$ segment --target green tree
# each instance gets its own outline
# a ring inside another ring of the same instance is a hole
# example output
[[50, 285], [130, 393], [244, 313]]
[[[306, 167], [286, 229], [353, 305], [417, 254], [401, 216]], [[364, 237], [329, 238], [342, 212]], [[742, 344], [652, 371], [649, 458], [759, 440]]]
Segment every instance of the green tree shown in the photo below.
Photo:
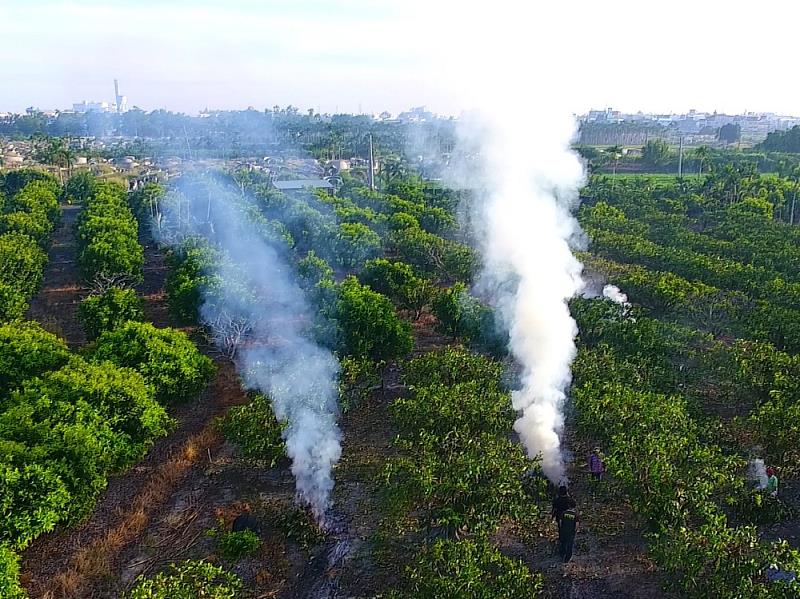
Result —
[[73, 522], [87, 513], [99, 493], [106, 486], [108, 474], [120, 470], [142, 457], [155, 438], [165, 434], [171, 422], [164, 409], [154, 401], [151, 390], [139, 374], [131, 370], [118, 368], [109, 363], [94, 365], [75, 357], [67, 366], [28, 381], [18, 390], [0, 400], [0, 444], [6, 479], [14, 484], [4, 485], [5, 496], [0, 500], [30, 506], [33, 511], [10, 509], [22, 519], [6, 521], [7, 529], [1, 534], [13, 543], [23, 543], [59, 521]]
[[44, 330], [38, 323], [31, 321], [23, 321], [0, 325], [0, 397], [20, 387], [24, 381], [40, 376], [50, 371], [58, 370], [70, 361], [71, 355], [64, 341], [51, 333]]
[[431, 304], [433, 313], [437, 319], [437, 328], [442, 332], [451, 336], [454, 340], [459, 338], [467, 342], [474, 343], [482, 346], [493, 353], [501, 353], [506, 344], [503, 335], [499, 332], [494, 319], [494, 312], [487, 306], [469, 294], [464, 283], [457, 283], [450, 288], [441, 290], [435, 294]]
[[339, 225], [335, 240], [336, 258], [340, 265], [346, 268], [355, 268], [360, 266], [366, 261], [379, 253], [381, 246], [380, 236], [366, 225], [361, 223], [343, 223]]
[[706, 165], [710, 165], [710, 149], [706, 146], [698, 146], [693, 152], [693, 159], [697, 162], [698, 168], [698, 173], [702, 174]]
[[729, 123], [720, 127], [717, 136], [719, 140], [727, 144], [735, 143], [741, 140], [741, 126], [738, 124]]
[[215, 369], [212, 361], [198, 351], [196, 347], [182, 331], [169, 328], [157, 328], [150, 323], [128, 321], [115, 329], [104, 333], [97, 339], [92, 356], [93, 361], [108, 361], [120, 366], [138, 371], [153, 388], [157, 401], [163, 405], [191, 399], [202, 391], [214, 375]]
[[315, 288], [322, 280], [333, 280], [333, 270], [327, 262], [316, 254], [313, 250], [310, 250], [303, 259], [299, 260], [297, 269], [300, 280], [301, 286], [304, 290], [309, 291]]
[[622, 148], [617, 145], [604, 148], [604, 152], [608, 157], [609, 162], [612, 164], [612, 174], [616, 175], [616, 172], [619, 160], [622, 158], [623, 154]]
[[366, 286], [359, 284], [356, 278], [350, 276], [340, 286], [338, 302], [336, 309], [336, 319], [340, 328], [345, 354], [357, 357], [366, 357], [376, 362], [387, 361], [407, 355], [411, 350], [413, 343], [410, 325], [399, 318], [390, 300], [385, 296], [372, 290]]
[[71, 176], [65, 185], [63, 195], [70, 204], [84, 204], [93, 193], [96, 180], [89, 171], [83, 171]]
[[541, 596], [544, 587], [542, 575], [532, 573], [524, 563], [505, 556], [483, 539], [454, 541], [440, 539], [423, 550], [417, 557], [413, 566], [407, 570], [410, 594], [421, 599], [440, 599], [446, 597], [450, 599], [529, 599]]
[[359, 280], [374, 290], [385, 295], [398, 305], [413, 312], [414, 318], [418, 319], [422, 311], [433, 299], [435, 292], [435, 288], [428, 280], [415, 275], [411, 266], [402, 262], [392, 262], [383, 258], [367, 261], [359, 275]]
[[78, 315], [88, 339], [92, 341], [105, 332], [113, 330], [128, 321], [144, 321], [143, 303], [133, 289], [124, 289], [117, 287], [112, 287], [99, 294], [93, 294], [81, 301], [78, 311]]
[[653, 139], [647, 141], [642, 150], [642, 162], [652, 168], [663, 168], [669, 163], [672, 153], [668, 143], [662, 139]]

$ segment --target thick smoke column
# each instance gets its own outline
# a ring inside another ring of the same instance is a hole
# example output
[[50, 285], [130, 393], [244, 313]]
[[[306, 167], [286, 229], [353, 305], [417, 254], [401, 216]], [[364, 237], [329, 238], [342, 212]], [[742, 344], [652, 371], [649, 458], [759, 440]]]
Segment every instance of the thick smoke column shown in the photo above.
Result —
[[444, 83], [470, 110], [459, 119], [459, 135], [456, 153], [465, 159], [455, 169], [456, 184], [472, 189], [476, 197], [475, 222], [484, 261], [477, 287], [495, 305], [509, 333], [511, 353], [521, 367], [520, 388], [513, 393], [513, 405], [520, 413], [514, 426], [530, 457], [541, 457], [542, 470], [554, 483], [566, 478], [560, 438], [564, 424], [563, 408], [570, 381], [577, 328], [566, 303], [583, 289], [582, 266], [570, 250], [584, 239], [573, 214], [585, 176], [583, 164], [570, 147], [576, 131], [576, 121], [570, 110], [570, 87], [581, 78], [565, 52], [570, 43], [569, 28], [564, 25], [575, 21], [574, 14], [556, 4], [500, 2], [493, 4], [447, 3], [440, 18], [445, 23], [449, 12], [460, 15], [440, 70]]
[[485, 161], [485, 187], [478, 195], [478, 214], [483, 223], [482, 237], [484, 264], [481, 283], [488, 291], [508, 328], [511, 352], [522, 367], [521, 386], [512, 396], [513, 407], [521, 413], [514, 426], [531, 458], [541, 456], [543, 472], [556, 483], [564, 478], [564, 462], [560, 446], [565, 393], [571, 381], [571, 364], [576, 352], [574, 339], [578, 329], [569, 312], [567, 301], [582, 290], [581, 265], [572, 254], [570, 242], [579, 238], [579, 227], [571, 212], [578, 198], [577, 190], [583, 179], [582, 165], [568, 148], [573, 129], [569, 126], [562, 129], [543, 127], [532, 138], [530, 129], [502, 113], [478, 113], [476, 122], [467, 123], [462, 131], [462, 141], [473, 147], [480, 145], [480, 155]]
[[284, 434], [287, 453], [292, 461], [298, 499], [310, 506], [318, 519], [322, 519], [328, 506], [333, 483], [331, 472], [341, 453], [340, 434], [336, 421], [338, 412], [336, 379], [338, 364], [332, 354], [312, 341], [307, 330], [312, 320], [310, 308], [296, 282], [280, 241], [270, 239], [264, 228], [255, 222], [245, 199], [210, 179], [182, 181], [182, 193], [175, 194], [180, 209], [175, 208], [165, 216], [175, 239], [189, 235], [202, 236], [222, 251], [224, 258], [205, 272], [218, 282], [204, 289], [200, 315], [218, 342], [225, 339], [233, 322], [245, 333], [234, 359], [246, 386], [260, 391], [269, 396], [277, 420], [286, 423]]

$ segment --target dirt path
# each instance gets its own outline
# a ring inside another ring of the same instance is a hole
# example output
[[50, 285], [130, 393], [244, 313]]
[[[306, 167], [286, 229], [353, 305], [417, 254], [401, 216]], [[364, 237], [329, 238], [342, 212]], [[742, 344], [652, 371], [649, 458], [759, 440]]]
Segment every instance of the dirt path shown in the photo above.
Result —
[[592, 448], [569, 431], [564, 440], [565, 444], [573, 453], [574, 458], [569, 466], [570, 492], [577, 501], [580, 517], [580, 525], [576, 537], [574, 558], [565, 566], [557, 554], [557, 534], [555, 525], [548, 523], [540, 552], [531, 562], [545, 574], [545, 589], [550, 597], [562, 599], [608, 599], [622, 597], [637, 599], [650, 599], [672, 597], [662, 590], [664, 582], [663, 576], [649, 556], [640, 525], [623, 493], [612, 479], [606, 479], [598, 483], [591, 480], [587, 472], [586, 457]]
[[75, 221], [82, 207], [74, 205], [61, 204], [62, 216], [60, 225], [54, 233], [49, 254], [49, 261], [45, 268], [42, 287], [37, 295], [31, 300], [27, 318], [37, 321], [47, 330], [64, 338], [72, 350], [86, 344], [86, 338], [77, 317], [78, 305], [85, 295], [85, 290], [81, 285], [77, 267], [77, 246], [74, 233]]
[[141, 238], [140, 242], [144, 247], [145, 262], [143, 272], [145, 281], [137, 287], [137, 291], [143, 300], [146, 319], [158, 327], [177, 326], [170, 315], [166, 296], [165, 285], [168, 272], [165, 253], [150, 238]]
[[[118, 570], [120, 555], [138, 540], [150, 521], [159, 515], [177, 487], [200, 472], [222, 442], [213, 425], [214, 420], [231, 406], [246, 401], [233, 366], [228, 360], [217, 359], [218, 373], [214, 382], [200, 397], [170, 410], [177, 423], [176, 429], [168, 436], [156, 442], [145, 458], [131, 469], [110, 479], [94, 510], [82, 524], [68, 529], [61, 528], [36, 540], [23, 554], [22, 578], [32, 597], [83, 597], [98, 596], [98, 582], [106, 580]], [[77, 306], [82, 296], [75, 264], [76, 251], [73, 228], [79, 208], [65, 205], [63, 221], [55, 236], [42, 291], [31, 306], [30, 316], [42, 322], [46, 328], [65, 336], [74, 349], [86, 342], [77, 319]], [[144, 300], [146, 317], [158, 326], [171, 326], [164, 288], [167, 271], [164, 256], [153, 243], [142, 240], [145, 246], [144, 281], [137, 290]]]

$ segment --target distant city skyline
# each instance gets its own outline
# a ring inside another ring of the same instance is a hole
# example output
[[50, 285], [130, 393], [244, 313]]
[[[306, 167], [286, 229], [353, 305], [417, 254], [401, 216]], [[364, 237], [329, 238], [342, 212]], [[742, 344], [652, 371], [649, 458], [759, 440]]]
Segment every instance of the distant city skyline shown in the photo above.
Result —
[[[622, 111], [610, 106], [602, 108], [593, 107], [575, 114], [576, 117], [594, 122], [616, 122], [628, 120], [654, 120], [658, 117], [694, 117], [706, 115], [737, 117], [774, 117], [800, 120], [800, 114], [786, 114], [768, 110], [749, 110], [738, 112], [725, 112], [716, 110], [690, 109], [686, 111], [670, 111], [660, 112], [641, 110]], [[73, 102], [67, 106], [38, 106], [30, 105], [21, 110], [8, 110], [0, 105], [0, 114], [24, 114], [31, 110], [46, 113], [71, 113], [104, 112], [112, 113], [117, 111], [113, 99], [86, 99]], [[120, 112], [137, 109], [149, 112], [156, 110], [164, 110], [175, 113], [184, 113], [190, 116], [196, 116], [207, 113], [230, 111], [240, 111], [252, 109], [259, 111], [272, 110], [277, 104], [267, 102], [262, 107], [253, 105], [221, 108], [221, 107], [206, 106], [194, 113], [176, 110], [168, 106], [143, 107], [133, 103], [124, 105]], [[394, 112], [388, 110], [360, 111], [334, 110], [324, 111], [316, 107], [293, 104], [277, 105], [281, 110], [293, 105], [302, 114], [306, 114], [310, 108], [320, 114], [347, 114], [371, 116], [377, 117], [387, 112], [393, 117], [418, 108], [428, 108], [424, 103], [403, 108]], [[440, 117], [459, 116], [435, 113]], [[605, 118], [598, 118], [602, 113], [606, 114]]]
[[323, 112], [378, 113], [384, 110], [396, 113], [410, 106], [425, 105], [439, 114], [457, 114], [472, 107], [476, 89], [501, 96], [505, 85], [538, 87], [543, 104], [576, 114], [608, 105], [626, 112], [685, 113], [691, 108], [728, 113], [753, 111], [800, 115], [800, 81], [794, 76], [795, 32], [800, 6], [788, 0], [764, 0], [757, 5], [737, 0], [724, 6], [680, 0], [645, 5], [629, 0], [606, 3], [571, 0], [538, 7], [503, 1], [493, 3], [445, 0], [434, 3], [417, 0], [370, 2], [366, 0], [233, 0], [224, 4], [203, 0], [142, 0], [134, 4], [112, 4], [99, 0], [63, 3], [52, 0], [0, 0], [0, 34], [4, 47], [0, 111], [22, 112], [29, 106], [61, 110], [83, 100], [113, 102], [113, 79], [118, 78], [131, 106], [196, 114], [203, 109], [239, 109], [290, 104]]

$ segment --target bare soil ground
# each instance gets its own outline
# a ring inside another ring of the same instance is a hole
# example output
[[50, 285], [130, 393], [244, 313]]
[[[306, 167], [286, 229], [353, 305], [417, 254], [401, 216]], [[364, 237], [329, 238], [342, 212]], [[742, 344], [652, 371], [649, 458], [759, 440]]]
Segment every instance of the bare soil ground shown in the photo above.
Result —
[[612, 479], [607, 478], [599, 482], [591, 480], [587, 471], [586, 460], [591, 447], [568, 433], [565, 437], [565, 445], [572, 451], [574, 458], [568, 469], [570, 492], [578, 504], [579, 524], [572, 562], [564, 565], [558, 554], [558, 536], [555, 524], [548, 519], [537, 533], [542, 541], [519, 555], [534, 569], [544, 573], [546, 596], [556, 599], [603, 599], [620, 598], [647, 599], [673, 596], [663, 591], [664, 577], [649, 557], [639, 521], [633, 513], [623, 493]]
[[73, 350], [86, 344], [86, 339], [77, 317], [78, 305], [87, 292], [80, 284], [76, 263], [77, 249], [74, 232], [75, 222], [82, 206], [61, 204], [62, 218], [59, 226], [54, 233], [48, 263], [45, 268], [42, 287], [37, 295], [31, 300], [27, 318], [37, 321], [47, 330], [64, 338]]
[[145, 261], [144, 270], [144, 282], [136, 288], [143, 300], [146, 319], [158, 327], [177, 326], [170, 315], [166, 296], [165, 283], [168, 271], [164, 252], [151, 239], [142, 237], [140, 241], [144, 247]]

